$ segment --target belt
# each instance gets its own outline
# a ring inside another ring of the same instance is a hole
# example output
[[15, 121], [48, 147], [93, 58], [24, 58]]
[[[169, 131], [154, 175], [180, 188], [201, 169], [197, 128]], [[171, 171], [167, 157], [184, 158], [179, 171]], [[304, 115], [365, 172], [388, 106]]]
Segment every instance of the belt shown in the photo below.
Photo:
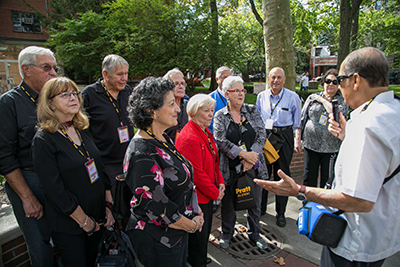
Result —
[[274, 133], [275, 133], [287, 130], [288, 129], [293, 127], [291, 126], [286, 126], [282, 127], [273, 127], [273, 128], [269, 130], [267, 128], [267, 131]]
[[115, 179], [120, 181], [124, 181], [125, 179], [124, 174], [122, 174], [117, 176], [116, 175]]
[[33, 166], [31, 167], [25, 167], [19, 168], [22, 170], [30, 171], [34, 171], [34, 167]]

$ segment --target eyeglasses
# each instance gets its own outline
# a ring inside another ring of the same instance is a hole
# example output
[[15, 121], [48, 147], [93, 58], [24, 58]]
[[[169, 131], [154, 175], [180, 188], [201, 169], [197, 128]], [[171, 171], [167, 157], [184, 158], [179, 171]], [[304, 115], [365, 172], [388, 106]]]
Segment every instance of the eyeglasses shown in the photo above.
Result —
[[72, 95], [77, 98], [78, 98], [78, 96], [82, 93], [80, 92], [75, 91], [73, 92], [62, 92], [52, 97], [53, 98], [59, 95], [62, 99], [67, 100], [65, 99], [70, 99]]
[[186, 87], [187, 83], [186, 85], [186, 82], [174, 82], [175, 87], [180, 86], [180, 85], [184, 87]]
[[352, 77], [355, 73], [354, 73], [350, 75], [343, 75], [337, 76], [337, 81], [339, 85], [340, 85], [340, 84], [343, 80], [344, 79]]
[[237, 90], [226, 90], [230, 93], [238, 93], [236, 94], [242, 93], [246, 94], [247, 92], [247, 90], [241, 90], [235, 89]]
[[323, 82], [329, 85], [331, 83], [334, 85], [338, 85], [338, 80], [337, 79], [335, 80], [327, 79]]
[[31, 66], [35, 66], [40, 68], [44, 70], [42, 71], [49, 72], [52, 70], [50, 69], [54, 69], [54, 70], [57, 74], [60, 68], [56, 65], [52, 66], [47, 64], [43, 65], [33, 65], [35, 64], [31, 65]]

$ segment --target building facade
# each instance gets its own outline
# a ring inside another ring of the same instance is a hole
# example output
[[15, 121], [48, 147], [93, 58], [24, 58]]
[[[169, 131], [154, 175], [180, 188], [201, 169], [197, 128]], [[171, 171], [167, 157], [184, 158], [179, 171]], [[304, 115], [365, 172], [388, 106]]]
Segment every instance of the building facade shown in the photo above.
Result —
[[28, 0], [29, 6], [22, 0], [0, 0], [0, 71], [0, 94], [12, 88], [20, 83], [21, 79], [18, 68], [18, 53], [24, 48], [31, 45], [43, 46], [46, 41], [49, 37], [49, 34], [43, 29], [38, 17], [36, 14], [36, 10], [45, 15], [47, 12], [49, 0]]

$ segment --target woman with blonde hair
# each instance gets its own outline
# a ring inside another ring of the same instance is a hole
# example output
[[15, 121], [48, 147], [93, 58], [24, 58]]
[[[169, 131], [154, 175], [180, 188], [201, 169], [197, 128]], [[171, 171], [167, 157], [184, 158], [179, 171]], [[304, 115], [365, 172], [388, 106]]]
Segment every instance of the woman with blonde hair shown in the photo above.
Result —
[[94, 266], [97, 253], [97, 247], [102, 235], [100, 229], [99, 222], [103, 222], [105, 226], [110, 226], [115, 222], [111, 212], [112, 206], [112, 200], [109, 183], [103, 172], [103, 166], [99, 152], [93, 141], [87, 129], [89, 125], [87, 116], [81, 112], [82, 99], [75, 83], [66, 77], [58, 77], [47, 82], [42, 89], [37, 110], [38, 118], [38, 131], [33, 140], [32, 150], [34, 166], [48, 199], [45, 207], [52, 239], [59, 253], [63, 266]]

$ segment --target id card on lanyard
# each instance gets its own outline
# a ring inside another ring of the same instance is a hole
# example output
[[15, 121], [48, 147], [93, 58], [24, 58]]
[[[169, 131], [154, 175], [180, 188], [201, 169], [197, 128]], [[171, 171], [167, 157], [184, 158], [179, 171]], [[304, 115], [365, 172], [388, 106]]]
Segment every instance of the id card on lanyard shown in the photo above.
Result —
[[123, 126], [118, 128], [117, 129], [120, 142], [121, 143], [129, 142], [130, 141], [128, 128], [127, 126]]
[[90, 180], [92, 184], [99, 178], [98, 172], [94, 161], [92, 158], [88, 158], [88, 160], [85, 164], [86, 169], [88, 173]]

